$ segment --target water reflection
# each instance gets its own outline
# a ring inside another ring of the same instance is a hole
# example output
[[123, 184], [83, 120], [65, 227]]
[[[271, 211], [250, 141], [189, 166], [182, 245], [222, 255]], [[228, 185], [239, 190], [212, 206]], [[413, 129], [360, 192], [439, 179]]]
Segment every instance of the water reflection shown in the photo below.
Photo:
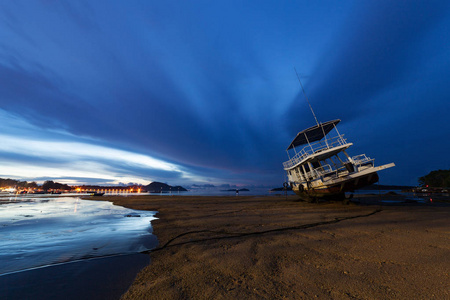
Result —
[[121, 254], [135, 253], [154, 248], [157, 243], [156, 237], [151, 234], [152, 230], [150, 221], [154, 219], [155, 212], [133, 210], [113, 205], [111, 202], [82, 200], [75, 197], [59, 197], [55, 198], [45, 197], [40, 198], [22, 196], [17, 198], [9, 197], [0, 199], [4, 204], [0, 205], [0, 275], [6, 274], [38, 267], [62, 263], [87, 258]]

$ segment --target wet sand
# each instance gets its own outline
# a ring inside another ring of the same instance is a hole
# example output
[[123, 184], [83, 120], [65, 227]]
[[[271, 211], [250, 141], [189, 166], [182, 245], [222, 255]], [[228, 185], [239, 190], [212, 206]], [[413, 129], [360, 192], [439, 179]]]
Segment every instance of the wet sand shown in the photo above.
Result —
[[239, 196], [227, 197], [159, 196], [101, 197], [118, 205], [141, 210], [157, 210], [159, 220], [152, 221], [154, 232], [160, 242], [159, 247], [150, 252], [152, 262], [139, 273], [134, 282], [122, 299], [308, 299], [450, 299], [450, 207], [445, 203], [380, 205], [379, 199], [404, 199], [396, 195], [382, 197], [366, 195], [354, 200], [365, 204], [319, 203], [314, 204], [297, 201], [297, 196]]
[[[14, 197], [0, 197], [0, 299], [118, 299], [129, 288], [139, 271], [149, 264], [150, 256], [136, 252], [157, 247], [157, 238], [149, 233], [153, 212], [138, 212], [120, 207], [116, 207], [106, 202], [84, 202], [74, 198], [25, 195]], [[124, 216], [137, 215], [141, 218]]]
[[4, 300], [29, 299], [37, 300], [56, 299], [72, 300], [87, 299], [119, 299], [122, 294], [128, 289], [136, 275], [142, 268], [149, 264], [149, 257], [142, 254], [132, 254], [128, 255], [124, 255], [82, 260], [41, 268], [0, 276], [0, 299]]

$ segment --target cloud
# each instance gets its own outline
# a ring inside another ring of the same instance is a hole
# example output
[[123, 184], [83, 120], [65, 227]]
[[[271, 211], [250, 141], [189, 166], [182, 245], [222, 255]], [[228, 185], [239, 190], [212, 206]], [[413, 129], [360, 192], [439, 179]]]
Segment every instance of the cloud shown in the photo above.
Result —
[[[377, 1], [377, 4], [366, 3], [356, 6], [353, 12], [348, 15], [347, 24], [343, 26], [333, 41], [328, 45], [328, 49], [310, 77], [311, 79], [307, 87], [309, 96], [312, 100], [318, 116], [324, 121], [338, 117], [348, 120], [359, 117], [367, 104], [377, 96], [391, 89], [408, 83], [409, 73], [417, 68], [417, 64], [423, 63], [423, 53], [418, 53], [425, 40], [448, 15], [448, 4], [442, 1], [422, 2], [405, 2]], [[298, 112], [304, 101], [301, 95], [291, 110]]]
[[[448, 30], [448, 5], [444, 2], [398, 2], [384, 1], [373, 3], [348, 1], [311, 3], [225, 2], [134, 1], [130, 3], [104, 1], [86, 2], [14, 2], [0, 4], [0, 104], [6, 115], [24, 119], [30, 128], [8, 128], [3, 132], [11, 143], [3, 154], [4, 160], [29, 163], [34, 161], [41, 166], [75, 166], [79, 161], [94, 163], [100, 174], [90, 174], [96, 178], [124, 176], [154, 176], [162, 179], [220, 184], [224, 181], [231, 184], [283, 182], [284, 178], [281, 162], [286, 159], [284, 150], [298, 130], [311, 126], [314, 121], [300, 92], [293, 66], [303, 75], [306, 91], [320, 121], [341, 118], [343, 127], [364, 145], [368, 140], [362, 133], [366, 119], [371, 118], [373, 125], [398, 127], [394, 121], [401, 119], [408, 121], [407, 115], [415, 115], [423, 109], [417, 98], [408, 102], [414, 92], [423, 96], [425, 89], [411, 87], [420, 83], [414, 79], [422, 73], [431, 86], [436, 86], [440, 91], [429, 91], [436, 106], [441, 107], [444, 84], [434, 85], [436, 78], [446, 83], [448, 66], [439, 63], [448, 59], [444, 35]], [[30, 141], [28, 147], [37, 149], [34, 156], [21, 150], [25, 145], [13, 140], [14, 132]], [[51, 155], [44, 147], [53, 147], [56, 155]], [[380, 150], [374, 154], [390, 156]]]
[[[274, 100], [261, 93], [260, 97], [252, 96], [253, 91], [262, 88], [267, 82], [262, 69], [263, 63], [254, 57], [255, 47], [247, 37], [253, 33], [253, 27], [242, 30], [227, 19], [220, 21], [231, 25], [231, 31], [225, 27], [208, 27], [208, 22], [216, 22], [206, 14], [198, 14], [196, 7], [188, 5], [180, 11], [175, 4], [171, 13], [166, 6], [143, 6], [144, 14], [133, 9], [134, 19], [125, 18], [123, 11], [136, 8], [112, 5], [107, 14], [91, 3], [88, 26], [81, 26], [84, 20], [79, 18], [79, 8], [68, 6], [47, 6], [47, 19], [43, 27], [32, 28], [34, 43], [40, 38], [49, 43], [39, 44], [51, 53], [57, 53], [55, 58], [40, 56], [41, 60], [34, 62], [35, 54], [23, 53], [19, 65], [4, 62], [0, 72], [6, 80], [1, 87], [4, 92], [0, 100], [5, 109], [25, 116], [36, 125], [49, 128], [62, 128], [76, 135], [86, 136], [118, 144], [125, 144], [182, 164], [204, 168], [213, 168], [227, 172], [238, 172], [242, 169], [256, 170], [273, 152], [268, 148], [259, 146], [267, 141], [269, 135], [277, 135], [273, 117], [266, 113], [272, 110]], [[64, 23], [63, 30], [68, 30], [74, 36], [69, 40], [56, 25]], [[23, 14], [30, 14], [30, 23], [36, 23], [40, 18], [23, 8]], [[199, 15], [195, 18], [186, 15], [186, 10]], [[227, 6], [227, 14], [234, 14], [232, 10]], [[224, 6], [212, 6], [213, 11]], [[72, 67], [69, 74], [67, 60]], [[156, 10], [163, 10], [163, 14], [157, 14]], [[80, 44], [74, 44], [73, 38]], [[145, 32], [144, 36], [136, 34]], [[20, 22], [16, 19], [10, 22]]]
[[1, 171], [2, 175], [31, 179], [52, 176], [56, 178], [94, 178], [98, 179], [105, 178], [110, 182], [148, 182], [158, 178], [177, 179], [182, 180], [193, 176], [182, 167], [144, 154], [113, 148], [103, 145], [96, 144], [95, 141], [76, 137], [61, 130], [57, 131], [52, 131], [36, 127], [20, 118], [9, 115], [0, 110], [1, 130], [10, 134], [1, 134], [0, 159], [2, 167]]

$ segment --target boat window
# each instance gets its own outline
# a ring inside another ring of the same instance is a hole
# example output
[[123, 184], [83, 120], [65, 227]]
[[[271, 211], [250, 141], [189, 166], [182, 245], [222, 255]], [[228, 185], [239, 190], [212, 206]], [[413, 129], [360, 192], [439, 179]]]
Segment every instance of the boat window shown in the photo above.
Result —
[[314, 169], [321, 167], [322, 166], [318, 163], [320, 162], [312, 162], [312, 167], [313, 165]]
[[310, 172], [310, 169], [308, 164], [306, 164], [304, 165], [306, 172]]

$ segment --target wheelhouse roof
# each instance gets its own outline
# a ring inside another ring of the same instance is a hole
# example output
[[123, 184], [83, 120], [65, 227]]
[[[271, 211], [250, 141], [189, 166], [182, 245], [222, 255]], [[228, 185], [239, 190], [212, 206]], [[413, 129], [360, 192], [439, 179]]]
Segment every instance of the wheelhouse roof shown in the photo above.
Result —
[[309, 128], [302, 131], [298, 133], [287, 149], [288, 150], [304, 144], [310, 143], [321, 140], [323, 138], [342, 120], [337, 119], [335, 120], [329, 121]]

